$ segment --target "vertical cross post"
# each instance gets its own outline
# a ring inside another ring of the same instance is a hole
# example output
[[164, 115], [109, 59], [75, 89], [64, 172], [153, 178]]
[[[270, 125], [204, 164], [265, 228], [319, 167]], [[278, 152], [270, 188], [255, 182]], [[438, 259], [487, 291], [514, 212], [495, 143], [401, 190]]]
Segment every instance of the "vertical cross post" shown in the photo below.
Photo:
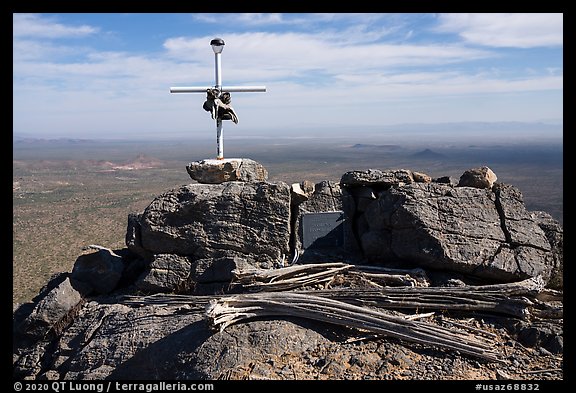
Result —
[[[214, 38], [210, 43], [213, 49], [215, 56], [215, 88], [222, 92], [221, 58], [222, 49], [225, 44], [223, 40], [218, 38]], [[223, 152], [224, 147], [223, 134], [223, 128], [222, 119], [217, 116], [216, 120], [217, 134], [217, 159], [221, 161], [224, 157]]]
[[[220, 93], [227, 92], [266, 92], [266, 86], [228, 86], [224, 89], [222, 84], [221, 61], [221, 54], [225, 44], [223, 40], [219, 38], [215, 38], [210, 43], [215, 55], [215, 83], [214, 88], [218, 90]], [[216, 115], [217, 143], [217, 159], [221, 160], [224, 159], [223, 146], [224, 148], [223, 133], [223, 128], [222, 124], [223, 120], [217, 113]], [[212, 87], [170, 87], [170, 93], [205, 93]]]

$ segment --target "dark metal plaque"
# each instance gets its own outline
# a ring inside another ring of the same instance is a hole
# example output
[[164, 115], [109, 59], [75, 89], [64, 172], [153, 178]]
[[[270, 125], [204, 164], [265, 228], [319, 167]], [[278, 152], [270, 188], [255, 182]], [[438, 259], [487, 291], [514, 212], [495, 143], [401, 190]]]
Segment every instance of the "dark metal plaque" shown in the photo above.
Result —
[[302, 227], [303, 237], [302, 241], [304, 249], [313, 248], [329, 248], [342, 247], [344, 243], [344, 214], [341, 210], [334, 212], [308, 213], [302, 214]]

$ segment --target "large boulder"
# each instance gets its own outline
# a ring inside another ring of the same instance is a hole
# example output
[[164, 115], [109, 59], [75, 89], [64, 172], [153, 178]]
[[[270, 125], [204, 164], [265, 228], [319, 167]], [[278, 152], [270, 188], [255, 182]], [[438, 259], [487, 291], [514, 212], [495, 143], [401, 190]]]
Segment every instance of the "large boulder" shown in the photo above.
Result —
[[460, 178], [458, 185], [460, 187], [490, 188], [493, 186], [497, 179], [497, 177], [493, 171], [489, 168], [485, 166], [481, 167], [475, 168], [465, 171]]
[[124, 268], [122, 257], [117, 254], [112, 250], [104, 247], [99, 247], [98, 251], [79, 256], [74, 265], [71, 276], [75, 280], [83, 283], [90, 287], [96, 294], [106, 294], [115, 289], [121, 278]]
[[506, 185], [495, 186], [496, 192], [485, 188], [459, 187], [438, 183], [411, 183], [381, 192], [378, 199], [371, 203], [357, 220], [364, 220], [363, 232], [358, 234], [365, 255], [374, 262], [398, 262], [442, 270], [454, 271], [496, 281], [512, 281], [540, 275], [547, 281], [553, 277], [554, 258], [550, 245], [538, 222], [525, 209], [520, 192], [514, 187]]
[[141, 216], [138, 224], [140, 229], [140, 248], [154, 254], [174, 254], [191, 257], [193, 261], [200, 259], [209, 259], [241, 257], [245, 259], [255, 267], [270, 268], [278, 264], [289, 254], [290, 226], [290, 189], [286, 183], [247, 182], [228, 182], [221, 184], [190, 184], [167, 192], [154, 199]]
[[369, 169], [367, 170], [361, 170], [349, 171], [342, 175], [340, 182], [341, 185], [345, 187], [371, 186], [388, 187], [395, 185], [408, 184], [414, 182], [412, 171], [404, 169], [398, 169], [383, 171], [375, 169]]
[[191, 178], [201, 183], [214, 184], [219, 184], [230, 181], [255, 182], [266, 181], [268, 177], [268, 171], [259, 163], [250, 159], [242, 158], [227, 159], [217, 160], [213, 159], [203, 160], [193, 162], [186, 166], [186, 169]]
[[70, 279], [67, 274], [62, 274], [53, 279], [50, 286], [36, 299], [36, 303], [31, 311], [16, 327], [16, 331], [20, 334], [38, 340], [44, 339], [49, 334], [56, 334], [73, 318], [74, 314], [82, 304], [84, 300], [84, 295], [90, 290], [81, 284]]

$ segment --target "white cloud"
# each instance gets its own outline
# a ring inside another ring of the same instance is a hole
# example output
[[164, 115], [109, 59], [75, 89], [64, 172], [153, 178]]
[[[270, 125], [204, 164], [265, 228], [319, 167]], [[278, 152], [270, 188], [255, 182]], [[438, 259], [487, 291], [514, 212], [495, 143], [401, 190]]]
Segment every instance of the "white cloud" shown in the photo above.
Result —
[[193, 14], [193, 19], [200, 22], [224, 25], [252, 27], [275, 25], [296, 25], [309, 21], [309, 17], [297, 17], [290, 14], [272, 13], [224, 13], [214, 14]]
[[[400, 31], [404, 28], [404, 18], [397, 14], [361, 13], [308, 13], [304, 14], [284, 13], [224, 13], [220, 14], [192, 14], [193, 18], [198, 21], [236, 28], [240, 26], [248, 29], [253, 28], [265, 28], [271, 26], [294, 29], [294, 31], [305, 31], [327, 41], [336, 40], [341, 44], [366, 43], [377, 41]], [[407, 33], [402, 31], [401, 36], [405, 39]]]
[[[349, 44], [347, 34], [337, 35], [331, 33], [331, 39], [325, 39], [324, 33], [313, 34], [297, 33], [273, 33], [258, 32], [254, 33], [232, 33], [224, 35], [226, 44], [223, 54], [223, 72], [233, 79], [246, 79], [263, 81], [281, 78], [307, 77], [311, 71], [321, 72], [328, 76], [348, 72], [373, 72], [400, 66], [425, 66], [463, 62], [493, 56], [490, 52], [457, 45], [399, 45], [380, 43]], [[210, 37], [191, 38], [177, 37], [165, 41], [164, 46], [169, 56], [178, 59], [195, 62], [205, 62], [208, 66], [212, 61], [209, 45]]]
[[563, 14], [553, 13], [538, 14], [534, 13], [513, 13], [499, 14], [478, 13], [474, 14], [439, 14], [440, 25], [436, 28], [440, 31], [457, 33], [468, 42], [485, 46], [529, 48], [547, 46], [561, 46], [563, 42]]
[[206, 23], [211, 23], [225, 25], [253, 27], [255, 26], [280, 25], [299, 25], [313, 29], [317, 23], [330, 23], [337, 22], [357, 25], [374, 23], [387, 17], [387, 14], [369, 13], [308, 13], [304, 14], [286, 13], [220, 13], [216, 14], [210, 13], [201, 13], [191, 15], [195, 20]]
[[23, 14], [15, 13], [13, 16], [13, 37], [56, 38], [67, 38], [82, 37], [96, 33], [100, 30], [95, 27], [87, 25], [75, 26], [67, 26], [53, 21], [35, 14]]
[[373, 23], [389, 17], [389, 14], [381, 13], [311, 13], [306, 15], [310, 20], [320, 22], [337, 22], [364, 23]]
[[241, 13], [237, 15], [237, 21], [245, 23], [249, 25], [257, 25], [276, 24], [284, 22], [282, 14], [277, 13], [267, 13], [269, 14], [261, 13]]
[[[223, 55], [223, 84], [267, 84], [268, 92], [264, 94], [233, 94], [233, 103], [240, 117], [240, 124], [233, 127], [240, 132], [268, 124], [290, 125], [305, 122], [321, 124], [382, 124], [402, 121], [401, 116], [415, 116], [422, 122], [444, 116], [447, 121], [453, 120], [449, 115], [472, 116], [472, 120], [490, 119], [490, 112], [469, 104], [466, 113], [458, 110], [471, 97], [495, 108], [501, 97], [532, 92], [538, 97], [551, 93], [561, 96], [563, 86], [562, 69], [555, 64], [533, 68], [531, 73], [522, 71], [512, 75], [497, 68], [471, 71], [468, 63], [477, 59], [495, 58], [495, 51], [467, 47], [463, 44], [425, 43], [399, 44], [380, 42], [376, 39], [390, 33], [384, 28], [369, 30], [359, 25], [337, 31], [324, 29], [317, 32], [255, 32], [222, 34], [226, 44]], [[164, 41], [164, 50], [153, 54], [98, 50], [53, 43], [54, 33], [16, 34], [13, 43], [14, 51], [13, 76], [14, 130], [35, 131], [34, 126], [71, 134], [82, 130], [100, 135], [101, 131], [131, 133], [212, 129], [213, 123], [201, 107], [204, 97], [200, 94], [169, 95], [169, 86], [212, 84], [214, 79], [214, 59], [209, 43], [213, 37], [174, 37]], [[534, 116], [553, 117], [562, 112], [561, 101], [541, 98], [542, 112], [532, 111]], [[74, 36], [76, 27], [60, 25], [61, 36]], [[429, 113], [419, 109], [423, 101], [429, 107], [442, 106], [445, 110]], [[522, 102], [510, 109], [510, 116], [522, 116]], [[55, 24], [37, 16], [31, 16], [38, 26]], [[384, 112], [366, 116], [366, 111], [374, 111], [374, 107], [385, 108]], [[343, 18], [343, 16], [322, 14], [319, 18]], [[255, 21], [273, 17], [250, 15]]]
[[86, 49], [76, 46], [62, 45], [58, 45], [45, 41], [30, 39], [14, 39], [13, 44], [13, 61], [28, 60], [41, 60], [61, 58], [64, 56], [73, 55], [77, 55], [86, 51]]
[[64, 63], [45, 61], [19, 61], [14, 64], [13, 76], [19, 89], [35, 86], [39, 83], [49, 86], [57, 86], [58, 90], [71, 92], [89, 90], [94, 94], [114, 94], [114, 92], [131, 95], [144, 95], [151, 91], [161, 91], [164, 95], [168, 90], [169, 86], [175, 83], [181, 83], [199, 75], [203, 75], [207, 82], [213, 76], [211, 69], [187, 63], [180, 63], [152, 57], [140, 56], [119, 52], [102, 52], [90, 54], [84, 61], [68, 62]]

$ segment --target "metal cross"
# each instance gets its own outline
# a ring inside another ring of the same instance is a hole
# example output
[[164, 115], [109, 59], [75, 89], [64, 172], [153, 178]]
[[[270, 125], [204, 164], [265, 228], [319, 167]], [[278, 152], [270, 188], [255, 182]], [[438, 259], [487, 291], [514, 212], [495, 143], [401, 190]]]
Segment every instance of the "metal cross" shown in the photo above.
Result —
[[[170, 93], [207, 93], [208, 90], [217, 89], [219, 94], [226, 92], [266, 92], [266, 86], [230, 86], [222, 87], [221, 66], [221, 54], [225, 44], [223, 40], [219, 38], [215, 38], [210, 43], [215, 54], [215, 87], [170, 87]], [[216, 114], [217, 142], [217, 159], [221, 160], [224, 159], [223, 150], [223, 136], [222, 117]]]

